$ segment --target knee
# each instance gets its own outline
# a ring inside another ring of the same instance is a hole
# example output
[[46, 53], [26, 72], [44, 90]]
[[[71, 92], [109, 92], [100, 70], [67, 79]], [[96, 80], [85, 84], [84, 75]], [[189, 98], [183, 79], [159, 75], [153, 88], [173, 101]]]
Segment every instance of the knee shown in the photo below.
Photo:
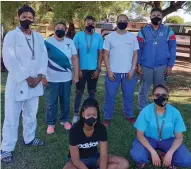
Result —
[[191, 155], [187, 156], [189, 157], [185, 157], [185, 156], [181, 158], [178, 158], [180, 159], [176, 161], [178, 167], [191, 167]]
[[129, 162], [125, 159], [121, 159], [121, 161], [119, 163], [119, 168], [117, 169], [128, 169], [129, 167]]

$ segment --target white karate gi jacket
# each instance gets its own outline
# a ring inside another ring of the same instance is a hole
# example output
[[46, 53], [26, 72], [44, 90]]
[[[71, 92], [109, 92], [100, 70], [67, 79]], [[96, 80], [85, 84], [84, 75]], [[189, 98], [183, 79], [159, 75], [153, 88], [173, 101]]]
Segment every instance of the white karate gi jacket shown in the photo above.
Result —
[[42, 96], [43, 94], [43, 89], [42, 82], [41, 82], [34, 88], [30, 88], [26, 80], [29, 76], [33, 77], [37, 77], [38, 74], [47, 75], [48, 56], [46, 48], [44, 44], [44, 40], [42, 36], [38, 33], [33, 31], [34, 39], [34, 50], [35, 56], [33, 61], [32, 58], [32, 52], [27, 43], [26, 37], [19, 27], [16, 28], [16, 29], [9, 32], [7, 34], [5, 37], [3, 45], [3, 59], [5, 66], [9, 72], [8, 75], [5, 92], [5, 98], [11, 98], [15, 100], [16, 101], [25, 101], [34, 97]]

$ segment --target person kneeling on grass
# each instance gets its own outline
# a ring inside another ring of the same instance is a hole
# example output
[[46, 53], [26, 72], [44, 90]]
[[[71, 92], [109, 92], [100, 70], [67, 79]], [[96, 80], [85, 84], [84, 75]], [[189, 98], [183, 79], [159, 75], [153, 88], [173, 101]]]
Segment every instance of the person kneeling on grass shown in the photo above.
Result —
[[[100, 123], [100, 115], [99, 106], [96, 100], [90, 98], [85, 100], [82, 106], [80, 114], [80, 119], [77, 123], [73, 125], [69, 132], [69, 144], [70, 144], [69, 148], [70, 150], [67, 162], [63, 169], [98, 169], [96, 168], [105, 169], [126, 169], [130, 166], [127, 160], [121, 157], [113, 156], [108, 155], [107, 131], [103, 124]], [[98, 151], [97, 147], [100, 143], [100, 154]]]
[[[136, 122], [134, 126], [137, 130], [137, 137], [134, 142], [132, 149], [130, 153], [133, 160], [136, 161], [138, 168], [144, 168], [145, 164], [149, 162], [149, 156], [151, 156], [152, 160], [154, 166], [159, 167], [162, 165], [165, 167], [173, 168], [174, 169], [177, 167], [191, 167], [191, 154], [182, 143], [183, 141], [183, 136], [182, 132], [186, 131], [186, 127], [179, 111], [175, 108], [169, 104], [167, 104], [169, 95], [168, 89], [162, 85], [157, 85], [153, 90], [153, 95], [154, 103], [151, 104], [144, 108], [138, 117]], [[161, 152], [158, 155], [157, 150]]]

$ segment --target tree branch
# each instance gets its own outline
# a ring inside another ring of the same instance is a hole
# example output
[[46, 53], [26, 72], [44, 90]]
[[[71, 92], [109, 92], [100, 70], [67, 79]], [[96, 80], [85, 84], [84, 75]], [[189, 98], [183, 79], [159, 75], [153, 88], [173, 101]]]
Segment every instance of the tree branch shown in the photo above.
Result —
[[185, 1], [178, 1], [176, 2], [174, 1], [170, 3], [170, 6], [163, 10], [163, 16], [165, 16], [173, 12], [177, 11], [177, 10], [182, 8], [182, 6], [187, 2]]

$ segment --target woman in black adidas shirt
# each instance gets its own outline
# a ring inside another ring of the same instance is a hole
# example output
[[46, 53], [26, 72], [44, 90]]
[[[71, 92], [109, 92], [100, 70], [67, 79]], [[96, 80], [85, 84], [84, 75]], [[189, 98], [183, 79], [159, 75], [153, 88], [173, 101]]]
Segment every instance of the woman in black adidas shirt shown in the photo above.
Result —
[[[127, 160], [121, 157], [113, 156], [108, 155], [107, 135], [107, 131], [105, 127], [100, 123], [100, 117], [99, 106], [96, 100], [92, 99], [86, 99], [83, 104], [82, 107], [80, 115], [80, 121], [78, 122], [70, 129], [69, 136], [70, 151], [69, 156], [67, 163], [64, 167], [63, 169], [98, 169], [96, 168], [105, 169], [127, 169], [129, 165]], [[100, 147], [100, 152], [98, 152], [97, 145], [101, 146]]]

